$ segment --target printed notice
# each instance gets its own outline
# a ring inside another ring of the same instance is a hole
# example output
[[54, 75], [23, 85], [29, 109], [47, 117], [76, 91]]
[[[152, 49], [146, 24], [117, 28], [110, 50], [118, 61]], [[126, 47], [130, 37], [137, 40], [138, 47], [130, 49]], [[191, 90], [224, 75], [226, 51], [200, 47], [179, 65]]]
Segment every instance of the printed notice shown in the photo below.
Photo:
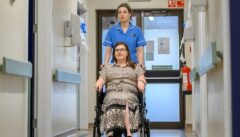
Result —
[[158, 38], [158, 54], [169, 54], [170, 52], [169, 42], [169, 38]]
[[153, 61], [154, 59], [154, 41], [147, 41], [146, 52], [146, 61]]

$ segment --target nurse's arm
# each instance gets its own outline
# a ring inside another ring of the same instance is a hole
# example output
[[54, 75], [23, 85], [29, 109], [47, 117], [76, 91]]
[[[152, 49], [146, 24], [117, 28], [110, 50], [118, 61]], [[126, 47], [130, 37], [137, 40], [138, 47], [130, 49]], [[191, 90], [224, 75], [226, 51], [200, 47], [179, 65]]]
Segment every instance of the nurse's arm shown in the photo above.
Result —
[[137, 49], [137, 53], [138, 63], [144, 65], [144, 46], [139, 46]]
[[107, 46], [105, 50], [104, 63], [104, 64], [108, 64], [112, 53], [112, 48], [108, 46]]

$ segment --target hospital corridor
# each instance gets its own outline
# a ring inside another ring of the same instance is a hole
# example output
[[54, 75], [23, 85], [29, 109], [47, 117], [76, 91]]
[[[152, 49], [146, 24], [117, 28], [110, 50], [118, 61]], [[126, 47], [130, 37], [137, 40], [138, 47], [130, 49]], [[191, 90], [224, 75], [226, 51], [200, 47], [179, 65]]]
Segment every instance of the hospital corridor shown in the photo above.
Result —
[[240, 72], [240, 45], [240, 9], [238, 0], [0, 0], [0, 137], [240, 137]]

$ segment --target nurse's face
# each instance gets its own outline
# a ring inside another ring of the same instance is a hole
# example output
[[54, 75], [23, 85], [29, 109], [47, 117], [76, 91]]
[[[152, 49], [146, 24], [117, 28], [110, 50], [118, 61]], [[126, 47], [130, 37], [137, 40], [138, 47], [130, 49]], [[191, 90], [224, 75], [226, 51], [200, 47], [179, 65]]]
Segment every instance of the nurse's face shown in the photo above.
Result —
[[129, 13], [128, 9], [125, 7], [120, 7], [118, 10], [118, 18], [120, 22], [129, 22], [131, 17], [131, 13]]

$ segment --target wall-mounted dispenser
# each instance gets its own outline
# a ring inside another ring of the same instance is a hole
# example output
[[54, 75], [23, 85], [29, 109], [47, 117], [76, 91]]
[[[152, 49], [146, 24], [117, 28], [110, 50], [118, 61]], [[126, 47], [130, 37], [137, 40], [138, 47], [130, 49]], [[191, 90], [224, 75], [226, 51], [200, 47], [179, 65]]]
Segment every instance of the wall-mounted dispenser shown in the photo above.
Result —
[[87, 23], [81, 22], [80, 25], [81, 33], [87, 33], [86, 24]]
[[65, 21], [64, 24], [64, 36], [67, 37], [72, 37], [72, 32], [73, 34], [72, 29], [72, 25], [71, 21]]
[[80, 16], [73, 14], [71, 14], [71, 21], [68, 21], [70, 20], [64, 22], [64, 36], [67, 37], [71, 37], [71, 44], [72, 46], [79, 45], [81, 40], [80, 35]]
[[71, 14], [71, 18], [72, 28], [72, 33], [73, 31], [72, 36], [72, 40], [71, 41], [72, 45], [79, 45], [81, 40], [80, 37], [80, 16], [73, 14]]
[[87, 44], [86, 40], [87, 26], [85, 22], [84, 18], [80, 17], [80, 34], [81, 40], [80, 45], [83, 46], [87, 46], [87, 45], [86, 42]]

